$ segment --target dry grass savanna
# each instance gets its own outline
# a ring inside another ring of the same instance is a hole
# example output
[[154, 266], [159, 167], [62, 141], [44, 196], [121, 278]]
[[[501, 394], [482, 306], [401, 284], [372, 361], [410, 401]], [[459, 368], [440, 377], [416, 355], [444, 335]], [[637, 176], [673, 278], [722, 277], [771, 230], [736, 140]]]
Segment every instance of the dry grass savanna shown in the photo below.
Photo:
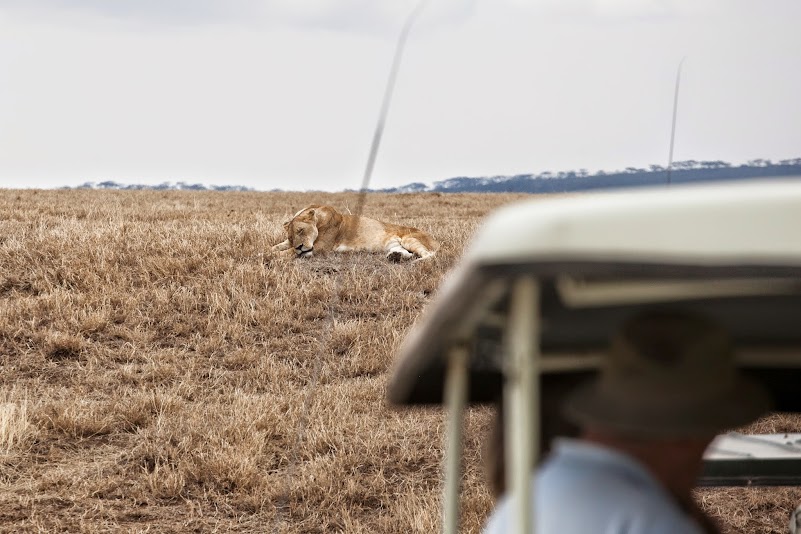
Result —
[[[346, 254], [299, 260], [270, 256], [270, 246], [284, 239], [282, 221], [312, 202], [353, 208], [356, 197], [345, 194], [298, 194], [0, 190], [0, 532], [433, 532], [439, 528], [443, 417], [439, 409], [400, 411], [385, 406], [384, 388], [395, 350], [407, 329], [431, 299], [445, 273], [454, 265], [482, 215], [518, 197], [507, 195], [373, 195], [368, 198], [364, 215], [429, 231], [443, 245], [435, 258], [428, 262], [388, 264], [382, 254]], [[783, 532], [788, 514], [801, 499], [798, 489], [736, 489], [700, 490], [699, 501], [724, 521], [728, 532]], [[482, 447], [491, 418], [489, 408], [474, 408], [467, 417], [462, 526], [465, 532], [477, 532], [493, 504], [481, 471]], [[797, 418], [776, 416], [759, 423], [762, 431], [800, 430]]]

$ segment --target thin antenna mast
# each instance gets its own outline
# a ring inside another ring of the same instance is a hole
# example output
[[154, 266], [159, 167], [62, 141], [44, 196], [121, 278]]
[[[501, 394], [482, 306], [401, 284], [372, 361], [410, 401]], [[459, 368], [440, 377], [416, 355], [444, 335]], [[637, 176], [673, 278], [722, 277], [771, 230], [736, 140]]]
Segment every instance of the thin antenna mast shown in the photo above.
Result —
[[686, 56], [681, 59], [678, 68], [676, 77], [674, 97], [670, 143], [669, 156], [667, 168], [667, 185], [671, 185], [671, 177], [673, 157], [676, 124], [678, 100], [680, 83], [681, 72], [682, 66], [686, 58]]
[[360, 190], [356, 208], [356, 216], [361, 215], [367, 193], [371, 179], [374, 166], [380, 144], [390, 103], [407, 38], [411, 28], [428, 0], [420, 0], [408, 17], [402, 29], [398, 39], [392, 65], [386, 87], [367, 162]]

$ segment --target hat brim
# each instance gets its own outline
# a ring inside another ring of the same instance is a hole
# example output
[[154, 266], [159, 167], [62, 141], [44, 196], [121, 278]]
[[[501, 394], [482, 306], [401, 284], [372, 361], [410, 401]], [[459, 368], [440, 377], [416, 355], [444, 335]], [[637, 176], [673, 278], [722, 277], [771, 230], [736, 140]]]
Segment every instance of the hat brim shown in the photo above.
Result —
[[570, 421], [584, 427], [602, 428], [625, 435], [648, 437], [684, 437], [712, 435], [750, 423], [769, 411], [771, 406], [770, 398], [763, 386], [741, 376], [729, 390], [713, 397], [701, 399], [666, 399], [657, 395], [646, 395], [624, 400], [620, 396], [610, 395], [600, 388], [598, 380], [580, 387], [565, 400], [562, 413]]

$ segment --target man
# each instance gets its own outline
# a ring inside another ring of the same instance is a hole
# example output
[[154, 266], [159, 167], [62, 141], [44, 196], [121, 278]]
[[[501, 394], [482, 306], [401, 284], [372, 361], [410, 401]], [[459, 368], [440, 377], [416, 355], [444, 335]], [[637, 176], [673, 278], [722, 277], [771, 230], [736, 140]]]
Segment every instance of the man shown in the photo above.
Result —
[[[639, 533], [689, 534], [717, 532], [717, 527], [695, 504], [691, 494], [702, 467], [702, 456], [708, 444], [721, 431], [749, 423], [767, 411], [769, 402], [762, 388], [741, 376], [735, 367], [731, 345], [723, 331], [705, 319], [675, 312], [665, 311], [642, 314], [627, 322], [614, 338], [597, 381], [575, 391], [565, 402], [564, 416], [580, 427], [579, 439], [559, 439], [535, 477], [535, 531], [540, 534]], [[511, 531], [513, 515], [508, 498], [501, 499], [484, 532], [494, 534]]]

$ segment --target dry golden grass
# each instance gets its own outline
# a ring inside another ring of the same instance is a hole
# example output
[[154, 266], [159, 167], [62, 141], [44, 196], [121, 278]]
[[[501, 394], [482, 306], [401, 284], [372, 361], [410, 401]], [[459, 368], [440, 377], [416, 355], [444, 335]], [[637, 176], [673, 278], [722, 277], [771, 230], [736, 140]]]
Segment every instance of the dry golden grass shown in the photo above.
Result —
[[[439, 529], [443, 414], [436, 409], [399, 412], [384, 406], [384, 387], [396, 347], [458, 257], [481, 216], [516, 195], [370, 195], [364, 215], [428, 230], [444, 244], [434, 261], [392, 265], [381, 255], [341, 255], [296, 262], [263, 254], [281, 238], [281, 221], [313, 201], [354, 208], [354, 194], [298, 194], [0, 190], [0, 532], [431, 532]], [[773, 532], [759, 526], [768, 521], [780, 533], [791, 502], [801, 501], [796, 490], [746, 490], [699, 491], [699, 499], [728, 523], [731, 532]], [[462, 521], [464, 532], [477, 532], [493, 504], [481, 470], [481, 452], [491, 414], [486, 407], [468, 411]]]

